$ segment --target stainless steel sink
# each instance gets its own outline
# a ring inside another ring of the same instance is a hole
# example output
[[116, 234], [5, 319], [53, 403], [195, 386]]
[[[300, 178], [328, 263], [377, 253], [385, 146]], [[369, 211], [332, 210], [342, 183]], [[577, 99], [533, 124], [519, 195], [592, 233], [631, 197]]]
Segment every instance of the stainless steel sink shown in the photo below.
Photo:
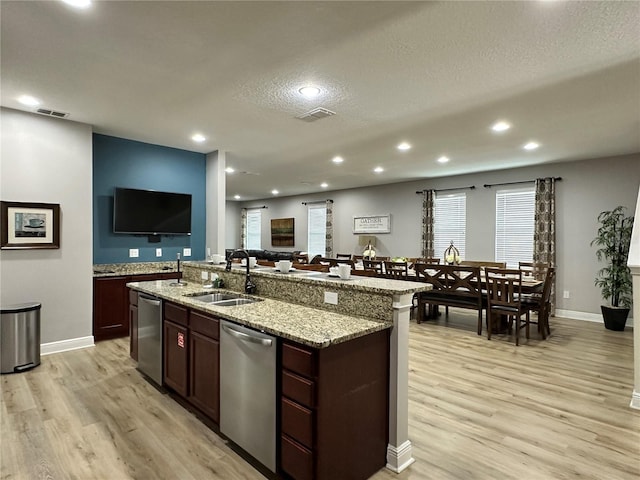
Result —
[[189, 298], [206, 303], [214, 304], [220, 306], [233, 306], [249, 304], [261, 301], [261, 299], [244, 298], [241, 294], [227, 293], [208, 293], [204, 294], [189, 295]]
[[191, 299], [207, 303], [216, 303], [220, 301], [223, 301], [242, 298], [242, 296], [238, 294], [228, 293], [209, 293], [205, 294], [189, 295]]

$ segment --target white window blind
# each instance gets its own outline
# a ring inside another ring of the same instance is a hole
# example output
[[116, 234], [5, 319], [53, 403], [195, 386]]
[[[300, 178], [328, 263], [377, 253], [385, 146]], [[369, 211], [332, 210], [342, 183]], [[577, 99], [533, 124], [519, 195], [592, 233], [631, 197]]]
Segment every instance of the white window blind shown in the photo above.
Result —
[[518, 268], [519, 261], [531, 262], [533, 258], [534, 219], [535, 211], [535, 187], [530, 187], [523, 189], [500, 190], [496, 192], [496, 228], [495, 251], [495, 260], [499, 262], [506, 262], [508, 268]]
[[450, 246], [452, 241], [455, 247], [459, 250], [461, 259], [465, 259], [466, 227], [466, 193], [456, 193], [443, 195], [437, 194], [434, 203], [434, 256], [444, 261], [444, 252]]
[[308, 205], [308, 238], [307, 247], [309, 259], [311, 259], [317, 255], [325, 256], [326, 244], [326, 207], [323, 203], [322, 205]]
[[261, 249], [261, 210], [248, 210], [246, 219], [247, 223], [246, 234], [246, 249]]

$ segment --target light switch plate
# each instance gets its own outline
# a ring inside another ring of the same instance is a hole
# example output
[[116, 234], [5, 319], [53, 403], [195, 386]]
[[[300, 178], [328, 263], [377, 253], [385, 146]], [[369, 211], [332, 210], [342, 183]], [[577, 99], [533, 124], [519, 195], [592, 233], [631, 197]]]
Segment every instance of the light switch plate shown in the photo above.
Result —
[[183, 255], [184, 257], [188, 257], [191, 256], [191, 248], [183, 248]]
[[135, 258], [139, 257], [139, 249], [129, 249], [129, 257], [131, 258]]
[[201, 279], [204, 280], [208, 280], [208, 273], [210, 272], [206, 271], [201, 271]]
[[338, 303], [338, 296], [337, 292], [333, 292], [325, 291], [324, 296], [324, 302], [330, 304], [337, 305]]
[[162, 255], [162, 248], [156, 248], [156, 257], [161, 257]]

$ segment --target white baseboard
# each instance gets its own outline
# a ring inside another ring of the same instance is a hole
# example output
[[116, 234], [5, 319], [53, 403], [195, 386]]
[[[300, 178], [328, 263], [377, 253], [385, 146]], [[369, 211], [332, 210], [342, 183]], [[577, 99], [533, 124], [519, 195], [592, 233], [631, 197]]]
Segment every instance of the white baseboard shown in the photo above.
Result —
[[[592, 313], [576, 311], [556, 309], [555, 316], [558, 317], [573, 319], [598, 323], [604, 323], [601, 313]], [[633, 327], [633, 318], [628, 318], [626, 326]]]
[[80, 349], [94, 346], [94, 336], [86, 336], [88, 337], [83, 337], [41, 344], [41, 355], [45, 355], [78, 349]]

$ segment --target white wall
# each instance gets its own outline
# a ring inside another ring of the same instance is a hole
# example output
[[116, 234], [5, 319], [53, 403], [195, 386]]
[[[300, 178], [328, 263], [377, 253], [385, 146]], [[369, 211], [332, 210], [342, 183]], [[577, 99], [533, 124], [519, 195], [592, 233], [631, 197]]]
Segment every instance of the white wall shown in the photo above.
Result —
[[[470, 260], [493, 260], [495, 231], [495, 192], [502, 187], [484, 188], [484, 184], [532, 180], [538, 177], [563, 177], [556, 187], [557, 241], [557, 309], [598, 314], [601, 301], [599, 290], [593, 284], [596, 271], [600, 268], [590, 243], [596, 232], [598, 213], [624, 204], [633, 212], [640, 181], [640, 154], [627, 156], [548, 164], [530, 167], [423, 180], [389, 185], [274, 199], [270, 198], [245, 203], [240, 206], [268, 205], [263, 211], [263, 248], [270, 248], [270, 218], [295, 217], [295, 246], [286, 250], [306, 250], [306, 207], [300, 202], [330, 199], [334, 199], [334, 251], [342, 253], [361, 252], [357, 235], [352, 234], [352, 220], [354, 215], [378, 214], [391, 214], [391, 233], [377, 235], [377, 251], [381, 255], [414, 257], [421, 255], [421, 231], [422, 197], [416, 191], [430, 188], [441, 189], [475, 186], [475, 190], [467, 190], [467, 229], [466, 258]], [[569, 291], [570, 299], [562, 299], [564, 289]]]
[[61, 215], [60, 249], [42, 250], [0, 250], [0, 304], [7, 305], [35, 301], [42, 303], [41, 320], [41, 343], [48, 343], [92, 336], [92, 128], [88, 125], [3, 108], [0, 112], [1, 141], [0, 174], [0, 197], [5, 201], [60, 203]]

